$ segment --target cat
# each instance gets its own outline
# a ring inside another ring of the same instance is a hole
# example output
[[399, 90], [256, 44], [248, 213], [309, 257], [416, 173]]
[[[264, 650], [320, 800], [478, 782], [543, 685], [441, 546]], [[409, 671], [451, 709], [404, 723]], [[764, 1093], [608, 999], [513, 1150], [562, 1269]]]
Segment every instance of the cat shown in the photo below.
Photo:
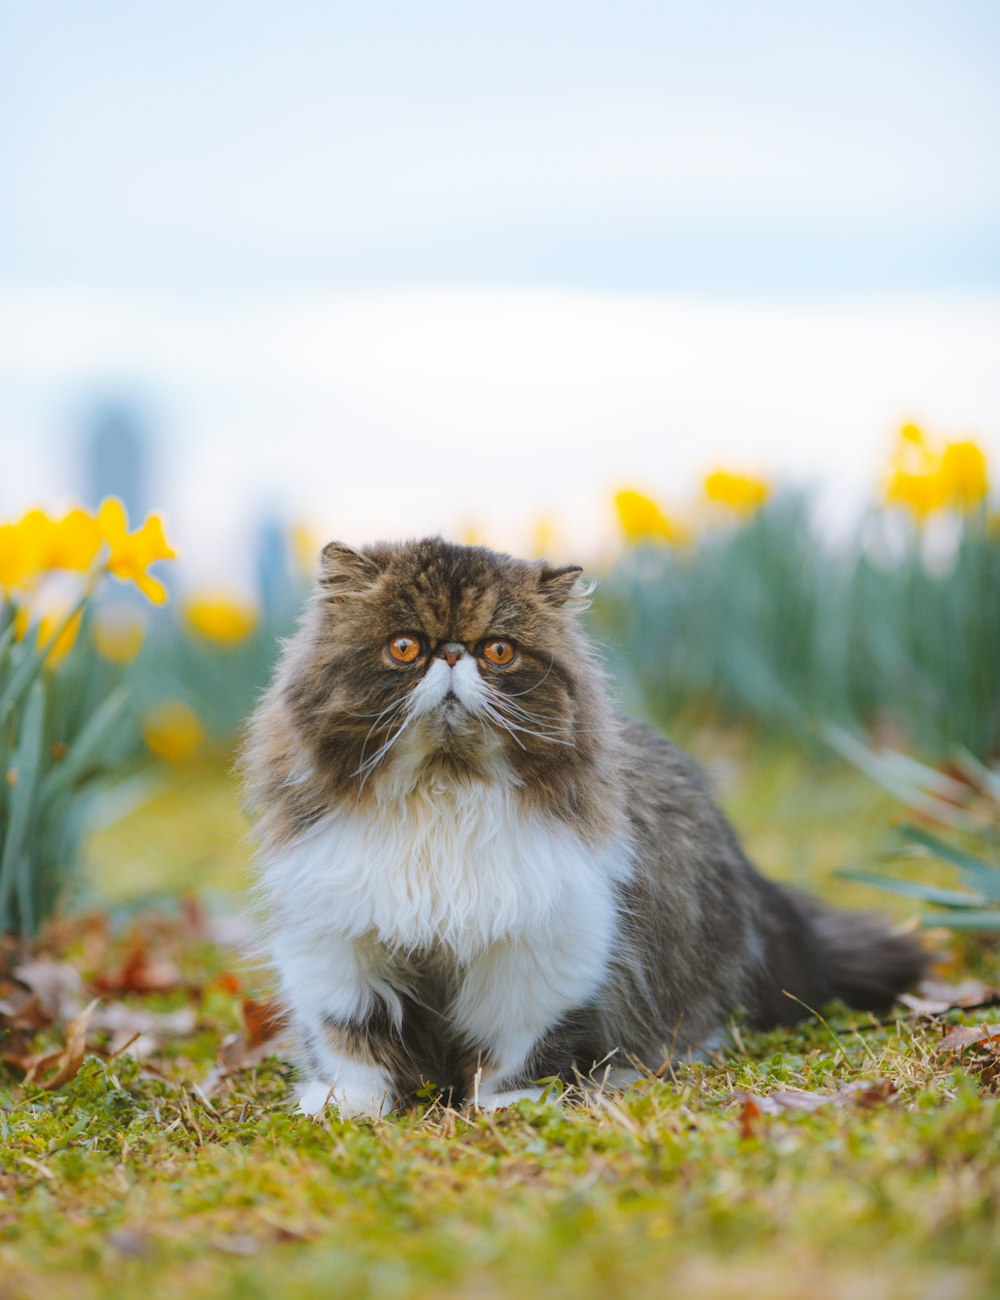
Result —
[[437, 1086], [455, 1103], [502, 1106], [550, 1075], [573, 1079], [610, 1063], [656, 1068], [717, 1046], [736, 1008], [757, 1028], [787, 1024], [836, 997], [858, 1008], [882, 1009], [921, 976], [927, 958], [915, 938], [895, 934], [878, 918], [833, 909], [763, 878], [750, 864], [692, 761], [666, 740], [614, 711], [601, 666], [577, 618], [590, 593], [578, 566], [559, 567], [433, 538], [354, 549], [334, 541], [323, 549], [318, 584], [249, 726], [241, 762], [260, 840], [260, 883], [269, 919], [269, 950], [298, 1045], [299, 1109], [315, 1115], [331, 1104], [343, 1115], [383, 1115]]

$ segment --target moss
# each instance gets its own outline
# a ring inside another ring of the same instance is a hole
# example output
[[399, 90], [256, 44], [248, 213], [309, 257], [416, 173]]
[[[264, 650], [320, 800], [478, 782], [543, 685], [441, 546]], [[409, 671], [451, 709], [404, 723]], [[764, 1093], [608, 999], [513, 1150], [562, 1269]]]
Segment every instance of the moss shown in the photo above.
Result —
[[[953, 1058], [938, 1050], [943, 1024], [976, 1023], [984, 1012], [952, 1012], [937, 1021], [880, 1023], [835, 1006], [796, 1030], [754, 1035], [737, 1026], [741, 1048], [586, 1105], [572, 1095], [487, 1116], [457, 1114], [430, 1102], [419, 1111], [372, 1123], [312, 1121], [290, 1113], [289, 1068], [276, 1058], [232, 1076], [209, 1102], [198, 1093], [223, 1036], [238, 1024], [239, 995], [216, 979], [232, 959], [199, 940], [177, 955], [188, 990], [144, 1002], [170, 1011], [198, 993], [198, 1030], [141, 1065], [127, 1058], [88, 1058], [74, 1081], [52, 1094], [24, 1086], [0, 1068], [0, 1296], [172, 1298], [382, 1296], [692, 1294], [700, 1297], [842, 1297], [993, 1296], [1000, 1287], [1000, 1113], [988, 1074], [980, 1075], [974, 1054]], [[751, 780], [798, 814], [778, 867], [793, 877], [799, 838], [809, 837], [810, 776], [779, 754], [772, 770]], [[842, 1098], [809, 1112], [747, 1115], [742, 1097], [793, 1088], [833, 1095], [846, 1084], [890, 1079], [893, 1095], [867, 1102]], [[842, 836], [854, 797], [845, 783], [834, 802]], [[859, 816], [854, 852], [871, 840], [872, 818]], [[735, 808], [749, 799], [745, 783], [729, 794]], [[819, 826], [831, 811], [821, 800]]]

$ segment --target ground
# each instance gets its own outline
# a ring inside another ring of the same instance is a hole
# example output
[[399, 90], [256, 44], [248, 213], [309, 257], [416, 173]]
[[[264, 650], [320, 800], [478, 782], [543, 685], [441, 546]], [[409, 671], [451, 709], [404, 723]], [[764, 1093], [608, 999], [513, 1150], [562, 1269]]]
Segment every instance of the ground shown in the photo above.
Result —
[[[24, 1085], [19, 1069], [0, 1070], [0, 1297], [319, 1297], [336, 1296], [651, 1295], [966, 1300], [1000, 1293], [1000, 1156], [995, 1055], [983, 1044], [947, 1046], [948, 1027], [1000, 1019], [995, 1009], [900, 1009], [886, 1024], [839, 1009], [796, 1030], [757, 1036], [739, 1031], [720, 1057], [636, 1085], [625, 1094], [555, 1097], [489, 1116], [460, 1114], [437, 1107], [373, 1123], [315, 1122], [289, 1113], [288, 1069], [255, 1030], [265, 976], [236, 960], [219, 938], [238, 931], [191, 907], [150, 922], [148, 894], [207, 888], [207, 911], [226, 913], [244, 885], [248, 850], [231, 785], [220, 767], [204, 766], [171, 776], [153, 801], [99, 834], [91, 845], [91, 903], [102, 898], [112, 917], [64, 925], [51, 939], [110, 1003], [154, 1014], [194, 1008], [191, 1031], [163, 1041], [140, 1064], [127, 1053], [89, 1056], [70, 1083], [48, 1090]], [[693, 735], [750, 850], [772, 874], [810, 886], [847, 905], [882, 905], [903, 920], [907, 903], [831, 878], [835, 869], [872, 863], [896, 808], [849, 768], [749, 738]], [[966, 942], [945, 974], [996, 978], [991, 946]]]

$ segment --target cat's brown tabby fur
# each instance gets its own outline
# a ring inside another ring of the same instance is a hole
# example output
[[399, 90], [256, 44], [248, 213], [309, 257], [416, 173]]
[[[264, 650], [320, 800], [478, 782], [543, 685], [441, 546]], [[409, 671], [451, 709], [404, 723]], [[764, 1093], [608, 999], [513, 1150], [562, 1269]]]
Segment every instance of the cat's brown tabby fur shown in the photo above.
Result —
[[926, 959], [915, 939], [894, 934], [878, 918], [837, 911], [762, 878], [748, 861], [690, 759], [646, 727], [618, 716], [577, 615], [583, 600], [577, 567], [557, 568], [435, 538], [354, 550], [333, 542], [324, 550], [319, 584], [251, 725], [243, 761], [261, 840], [262, 880], [270, 914], [270, 950], [300, 1043], [301, 1106], [377, 1113], [409, 1100], [426, 1083], [496, 1106], [542, 1076], [588, 1074], [599, 1061], [657, 1067], [717, 1042], [731, 1012], [741, 1008], [755, 1027], [786, 1023], [836, 997], [862, 1008], [882, 1008], [919, 977]]

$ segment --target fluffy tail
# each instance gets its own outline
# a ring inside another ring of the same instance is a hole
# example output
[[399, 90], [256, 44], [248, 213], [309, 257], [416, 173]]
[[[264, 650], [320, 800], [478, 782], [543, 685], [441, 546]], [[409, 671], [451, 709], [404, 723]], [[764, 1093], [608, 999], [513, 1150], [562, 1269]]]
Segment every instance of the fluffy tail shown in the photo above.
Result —
[[919, 982], [932, 958], [914, 935], [893, 933], [886, 919], [874, 914], [834, 909], [812, 898], [764, 881], [761, 917], [764, 933], [764, 950], [747, 1000], [752, 1022], [760, 1029], [793, 1022], [835, 998], [857, 1009], [877, 1011], [888, 1009], [897, 996]]
[[826, 961], [832, 991], [831, 995], [856, 1008], [875, 1011], [887, 1009], [899, 994], [915, 986], [925, 973], [932, 957], [914, 935], [894, 933], [884, 918], [874, 913], [845, 911], [826, 906], [813, 899], [806, 899], [804, 907]]

